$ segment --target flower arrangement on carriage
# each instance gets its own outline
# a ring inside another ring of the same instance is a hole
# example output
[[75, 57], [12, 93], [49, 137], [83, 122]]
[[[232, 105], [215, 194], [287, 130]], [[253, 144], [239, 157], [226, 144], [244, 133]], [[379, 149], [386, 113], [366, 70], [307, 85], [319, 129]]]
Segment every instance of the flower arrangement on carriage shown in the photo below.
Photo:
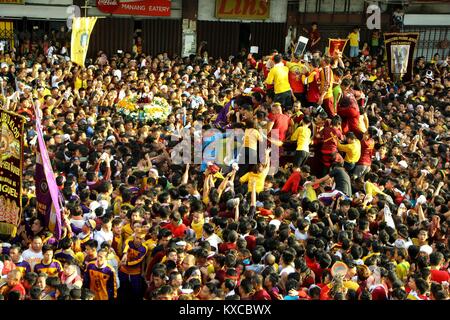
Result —
[[149, 97], [140, 98], [136, 95], [132, 96], [126, 97], [118, 102], [116, 106], [119, 113], [134, 120], [145, 123], [152, 122], [160, 123], [166, 121], [171, 112], [171, 108], [169, 104], [165, 98], [159, 97], [147, 98]]

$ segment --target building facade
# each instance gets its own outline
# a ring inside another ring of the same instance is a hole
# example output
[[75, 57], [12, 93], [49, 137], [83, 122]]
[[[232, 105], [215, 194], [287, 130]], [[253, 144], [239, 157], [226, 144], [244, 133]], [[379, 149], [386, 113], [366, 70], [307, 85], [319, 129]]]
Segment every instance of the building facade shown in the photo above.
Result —
[[420, 33], [420, 42], [415, 54], [429, 57], [435, 53], [442, 55], [449, 54], [448, 47], [450, 32], [450, 5], [448, 1], [410, 0], [384, 0], [380, 1], [358, 0], [0, 0], [0, 40], [14, 46], [22, 44], [26, 41], [37, 42], [44, 40], [45, 34], [53, 34], [53, 38], [62, 41], [70, 39], [68, 19], [72, 16], [98, 16], [103, 18], [98, 20], [91, 37], [89, 55], [94, 56], [101, 50], [110, 55], [118, 50], [130, 51], [136, 42], [141, 43], [143, 52], [153, 55], [163, 51], [173, 54], [185, 56], [196, 53], [199, 46], [203, 41], [210, 56], [227, 58], [237, 53], [243, 48], [249, 51], [251, 47], [257, 47], [258, 53], [266, 55], [274, 48], [284, 53], [301, 35], [305, 36], [304, 28], [309, 28], [312, 22], [318, 22], [321, 38], [320, 48], [324, 49], [328, 44], [328, 38], [346, 38], [353, 26], [361, 26], [361, 43], [369, 41], [373, 30], [367, 27], [367, 20], [373, 13], [368, 6], [376, 4], [379, 9], [379, 25], [382, 32], [394, 30], [392, 15], [397, 8], [401, 8], [403, 20], [402, 31], [415, 31]]

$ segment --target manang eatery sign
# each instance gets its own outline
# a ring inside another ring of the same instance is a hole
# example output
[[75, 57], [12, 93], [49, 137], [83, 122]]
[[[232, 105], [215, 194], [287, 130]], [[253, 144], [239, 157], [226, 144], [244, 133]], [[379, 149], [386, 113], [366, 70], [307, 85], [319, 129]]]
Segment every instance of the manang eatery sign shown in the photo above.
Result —
[[101, 12], [115, 14], [133, 15], [148, 16], [171, 16], [171, 0], [96, 0], [97, 7]]

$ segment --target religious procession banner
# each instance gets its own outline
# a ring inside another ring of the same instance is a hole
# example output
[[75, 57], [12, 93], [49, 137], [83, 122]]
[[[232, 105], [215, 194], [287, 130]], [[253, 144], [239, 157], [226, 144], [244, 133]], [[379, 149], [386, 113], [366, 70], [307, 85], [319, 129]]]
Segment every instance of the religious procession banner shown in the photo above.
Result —
[[72, 24], [71, 49], [71, 61], [81, 66], [84, 66], [85, 59], [88, 51], [89, 43], [90, 36], [97, 19], [97, 17], [74, 17]]
[[12, 112], [0, 109], [0, 202], [0, 234], [13, 237], [16, 237], [17, 228], [20, 224], [22, 211], [22, 166], [24, 133], [24, 127], [25, 117]]
[[348, 41], [348, 39], [329, 39], [329, 47], [328, 45], [329, 51], [329, 56], [333, 57], [335, 53], [335, 52], [339, 52], [343, 53], [345, 48]]
[[419, 37], [419, 33], [384, 33], [384, 41], [386, 49], [387, 60], [389, 68], [389, 74], [394, 81], [409, 81], [412, 77], [414, 53], [418, 43]]
[[56, 239], [60, 239], [62, 231], [61, 228], [61, 213], [62, 207], [60, 203], [61, 199], [59, 191], [53, 171], [43, 136], [41, 120], [37, 112], [36, 119], [36, 125], [38, 140], [38, 148], [36, 162], [35, 180], [36, 188], [37, 212], [45, 218], [45, 222], [48, 229], [52, 232]]

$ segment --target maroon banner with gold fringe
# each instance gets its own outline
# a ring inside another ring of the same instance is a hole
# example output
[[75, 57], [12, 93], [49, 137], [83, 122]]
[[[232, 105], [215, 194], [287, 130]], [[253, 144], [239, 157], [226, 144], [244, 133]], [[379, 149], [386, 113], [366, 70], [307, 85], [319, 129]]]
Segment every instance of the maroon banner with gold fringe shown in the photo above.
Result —
[[22, 210], [22, 162], [23, 154], [24, 126], [25, 118], [15, 113], [0, 109], [0, 198], [0, 234], [15, 237], [17, 229], [20, 223]]

